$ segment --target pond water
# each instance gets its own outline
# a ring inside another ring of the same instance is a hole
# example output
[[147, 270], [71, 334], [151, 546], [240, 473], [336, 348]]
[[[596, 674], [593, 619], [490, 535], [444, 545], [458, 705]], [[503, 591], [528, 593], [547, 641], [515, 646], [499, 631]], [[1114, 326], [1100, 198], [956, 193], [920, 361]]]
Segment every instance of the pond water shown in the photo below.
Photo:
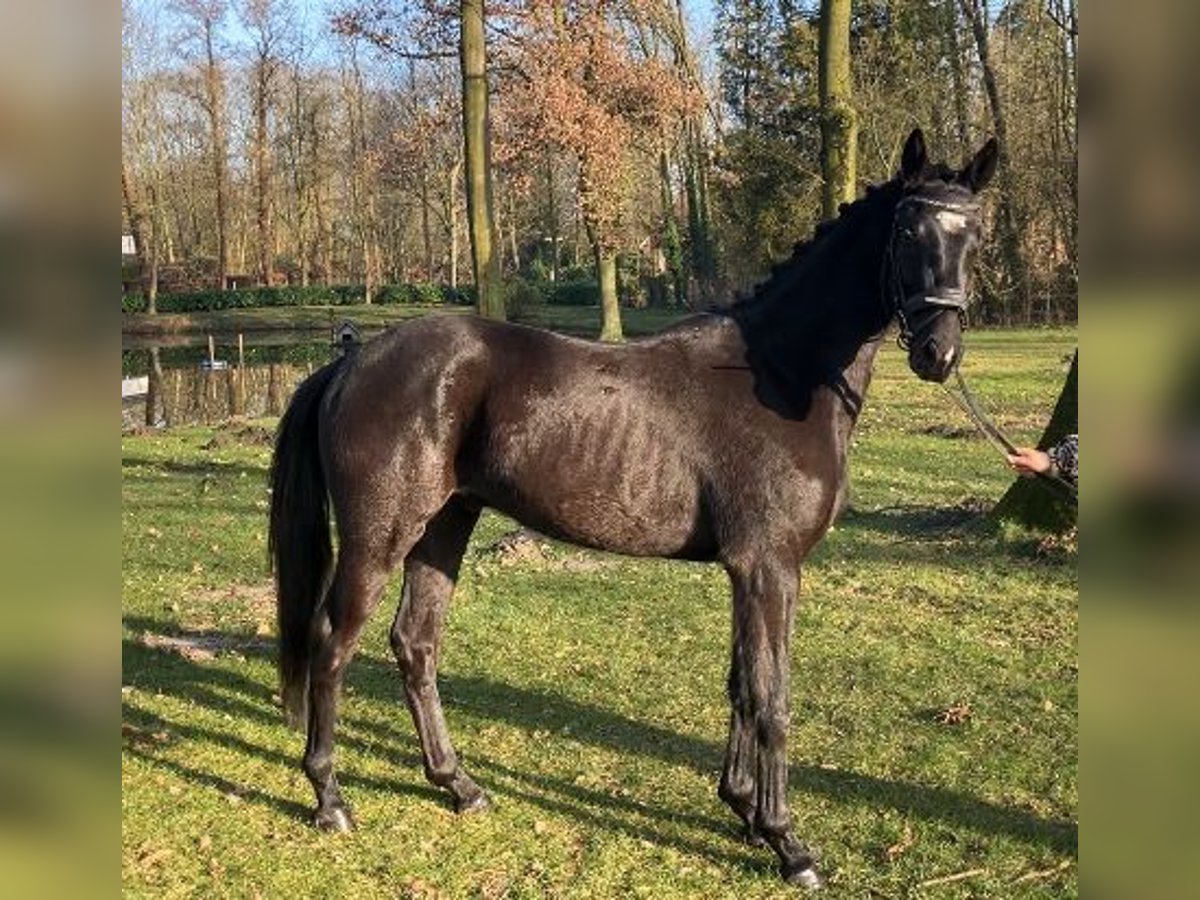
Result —
[[122, 346], [122, 426], [124, 431], [192, 424], [215, 424], [234, 417], [276, 416], [282, 413], [296, 386], [312, 372], [333, 359], [337, 350], [326, 335], [310, 332], [248, 333], [239, 348], [237, 335], [213, 335], [211, 359], [208, 336], [156, 338], [126, 337]]

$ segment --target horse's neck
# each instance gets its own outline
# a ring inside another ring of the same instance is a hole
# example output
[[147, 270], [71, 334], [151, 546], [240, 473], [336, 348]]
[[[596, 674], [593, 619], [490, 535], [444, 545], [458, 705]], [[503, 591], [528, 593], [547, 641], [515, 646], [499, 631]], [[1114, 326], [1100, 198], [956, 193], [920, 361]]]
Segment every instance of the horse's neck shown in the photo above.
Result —
[[813, 393], [823, 386], [835, 391], [853, 420], [865, 395], [880, 333], [887, 323], [881, 280], [886, 228], [877, 222], [860, 232], [850, 231], [813, 250], [812, 257], [767, 285], [756, 306], [747, 309], [740, 321], [748, 361], [765, 388], [759, 395], [770, 406], [770, 397], [781, 395], [796, 417], [805, 418]]

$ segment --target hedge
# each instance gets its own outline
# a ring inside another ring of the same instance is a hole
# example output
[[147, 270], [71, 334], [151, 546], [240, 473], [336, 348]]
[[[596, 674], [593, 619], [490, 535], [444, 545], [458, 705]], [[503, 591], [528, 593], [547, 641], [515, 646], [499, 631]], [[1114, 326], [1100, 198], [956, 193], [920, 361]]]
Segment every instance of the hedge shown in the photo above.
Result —
[[[183, 313], [264, 307], [339, 306], [363, 304], [365, 293], [362, 285], [343, 285], [339, 286], [310, 286], [256, 287], [225, 291], [213, 290], [183, 293], [160, 293], [157, 300], [157, 311], [165, 313]], [[476, 300], [474, 286], [457, 287], [428, 283], [386, 284], [376, 290], [373, 302], [382, 305], [473, 305]], [[549, 282], [528, 282], [547, 304], [567, 306], [590, 306], [598, 303], [598, 285], [592, 280]], [[146, 303], [145, 295], [135, 293], [123, 295], [122, 308], [124, 313], [145, 313]]]
[[[309, 286], [257, 287], [226, 291], [209, 290], [196, 292], [160, 294], [157, 299], [157, 311], [167, 313], [181, 313], [250, 308], [311, 306], [330, 305], [334, 306], [355, 305], [364, 303], [365, 292], [363, 285], [342, 285], [338, 286]], [[373, 302], [381, 305], [434, 304], [470, 305], [474, 303], [474, 288], [422, 283], [383, 285], [375, 291]], [[146, 298], [140, 294], [125, 294], [122, 299], [122, 310], [126, 313], [140, 313], [146, 310]]]

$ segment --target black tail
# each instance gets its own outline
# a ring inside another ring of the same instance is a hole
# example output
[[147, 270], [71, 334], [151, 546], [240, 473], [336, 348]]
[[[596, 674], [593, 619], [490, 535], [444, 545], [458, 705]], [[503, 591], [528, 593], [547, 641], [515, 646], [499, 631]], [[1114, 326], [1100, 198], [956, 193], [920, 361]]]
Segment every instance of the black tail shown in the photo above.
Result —
[[298, 387], [278, 427], [271, 476], [272, 491], [268, 547], [276, 578], [281, 694], [288, 721], [300, 725], [306, 720], [308, 675], [313, 616], [327, 587], [332, 558], [332, 547], [329, 518], [330, 504], [318, 448], [318, 413], [321, 400], [340, 365], [339, 360], [315, 372]]

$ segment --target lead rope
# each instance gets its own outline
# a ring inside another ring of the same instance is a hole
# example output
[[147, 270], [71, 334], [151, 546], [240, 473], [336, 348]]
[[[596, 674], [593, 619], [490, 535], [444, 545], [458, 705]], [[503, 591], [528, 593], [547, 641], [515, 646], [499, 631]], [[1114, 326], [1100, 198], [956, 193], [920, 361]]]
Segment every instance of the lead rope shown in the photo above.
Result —
[[[1006, 458], [1008, 454], [1017, 452], [1017, 448], [999, 428], [989, 420], [979, 407], [957, 364], [953, 371], [959, 391], [957, 394], [947, 383], [942, 382], [941, 386], [984, 435]], [[1038, 478], [1054, 485], [1059, 489], [1066, 492], [1067, 498], [1071, 503], [1077, 505], [1077, 486], [1053, 472], [1036, 473]]]

